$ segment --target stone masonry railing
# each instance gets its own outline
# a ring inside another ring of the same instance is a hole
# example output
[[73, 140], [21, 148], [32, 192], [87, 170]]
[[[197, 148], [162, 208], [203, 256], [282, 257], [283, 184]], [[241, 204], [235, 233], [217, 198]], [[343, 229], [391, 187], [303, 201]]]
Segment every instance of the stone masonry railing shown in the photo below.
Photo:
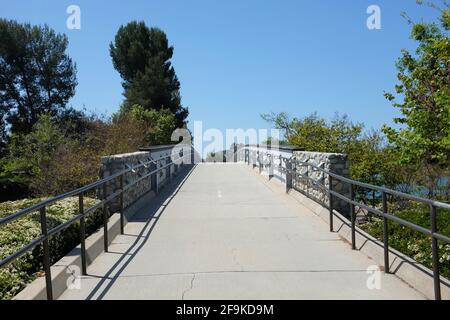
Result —
[[[171, 155], [174, 145], [165, 146], [151, 147], [139, 152], [102, 157], [101, 162], [101, 166], [99, 174], [100, 178], [105, 178], [126, 169], [133, 168], [150, 160], [156, 160], [156, 164], [154, 168], [149, 167], [151, 166], [137, 168], [131, 172], [124, 175], [124, 184], [126, 185], [139, 179], [149, 173], [152, 169], [156, 169], [165, 166], [170, 160], [166, 157]], [[157, 191], [152, 189], [152, 184], [151, 177], [147, 177], [135, 184], [132, 188], [125, 191], [123, 196], [124, 208], [127, 208], [148, 192]], [[179, 169], [179, 165], [174, 164], [162, 170], [157, 175], [156, 188], [161, 185], [165, 184], [170, 176], [170, 173], [176, 173]], [[106, 184], [106, 197], [120, 189], [120, 181], [117, 179]], [[119, 206], [119, 199], [111, 201], [109, 207], [111, 212], [115, 212]], [[98, 198], [103, 199], [103, 192], [99, 189]]]
[[[294, 151], [293, 154], [296, 160], [305, 163], [310, 163], [323, 168], [328, 171], [344, 177], [349, 177], [349, 173], [350, 167], [347, 155], [343, 154], [333, 153], [307, 152], [303, 151]], [[328, 207], [329, 200], [328, 193], [307, 180], [300, 177], [297, 177], [293, 182], [295, 189], [303, 193], [314, 200]], [[309, 166], [296, 167], [296, 171], [313, 179], [327, 188], [329, 187], [329, 183], [328, 176], [323, 173], [316, 170]], [[332, 189], [333, 190], [347, 197], [350, 197], [350, 186], [334, 178]], [[335, 197], [333, 201], [333, 208], [345, 216], [348, 216], [349, 210], [349, 205], [344, 201]]]
[[[286, 164], [280, 161], [280, 157], [286, 159], [294, 159], [293, 169], [300, 174], [305, 175], [309, 177], [326, 188], [329, 188], [329, 182], [328, 175], [311, 166], [305, 165], [309, 163], [321, 167], [327, 171], [349, 179], [349, 173], [350, 167], [347, 155], [343, 154], [333, 153], [311, 152], [303, 151], [299, 148], [291, 146], [283, 146], [273, 147], [261, 145], [246, 145], [239, 148], [237, 157], [237, 161], [246, 161], [254, 166], [260, 168], [260, 173], [270, 175], [284, 183], [286, 182], [286, 174], [284, 170], [280, 170], [279, 165], [285, 167]], [[313, 200], [327, 207], [329, 206], [329, 201], [328, 192], [319, 187], [309, 180], [300, 176], [294, 176], [292, 179], [292, 187]], [[333, 203], [333, 208], [344, 216], [348, 216], [350, 208], [347, 202], [334, 196]], [[337, 179], [333, 179], [333, 183], [332, 190], [337, 192], [346, 197], [350, 197], [350, 185], [341, 182]], [[271, 173], [269, 172], [272, 161], [274, 166]]]

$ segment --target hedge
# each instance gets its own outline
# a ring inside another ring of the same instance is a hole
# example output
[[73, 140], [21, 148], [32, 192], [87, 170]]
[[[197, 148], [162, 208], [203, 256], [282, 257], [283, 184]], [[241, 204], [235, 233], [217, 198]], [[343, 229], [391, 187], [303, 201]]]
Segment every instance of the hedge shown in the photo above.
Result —
[[[432, 246], [430, 237], [394, 222], [389, 222], [389, 245], [418, 262], [432, 269]], [[429, 207], [417, 204], [411, 204], [406, 207], [397, 207], [391, 204], [390, 212], [395, 212], [395, 216], [411, 222], [423, 227], [430, 229], [431, 225]], [[438, 241], [440, 274], [450, 280], [450, 244]], [[361, 228], [373, 236], [382, 241], [383, 239], [383, 219], [373, 217], [372, 221], [362, 224]], [[446, 236], [450, 236], [450, 214], [449, 210], [437, 209], [437, 226], [438, 232]]]
[[[11, 299], [27, 285], [38, 277], [44, 275], [42, 263], [42, 246], [39, 245], [16, 260], [8, 265], [0, 269], [0, 300]], [[0, 227], [0, 259], [7, 257], [40, 235], [41, 231], [39, 212], [35, 212], [27, 215]], [[49, 240], [50, 250], [50, 259], [52, 264], [56, 262], [64, 256], [80, 243], [79, 222], [70, 226], [53, 237]], [[78, 197], [74, 197], [65, 199], [47, 207], [47, 212], [48, 228], [51, 229], [69, 220], [79, 213], [78, 206]], [[44, 200], [43, 197], [38, 199], [27, 199], [0, 203], [0, 217], [5, 217], [21, 209], [31, 206]], [[102, 223], [102, 215], [101, 208], [90, 215], [86, 217], [86, 233], [89, 235], [96, 231]], [[84, 198], [84, 206], [88, 208], [95, 204], [97, 200], [90, 198]]]

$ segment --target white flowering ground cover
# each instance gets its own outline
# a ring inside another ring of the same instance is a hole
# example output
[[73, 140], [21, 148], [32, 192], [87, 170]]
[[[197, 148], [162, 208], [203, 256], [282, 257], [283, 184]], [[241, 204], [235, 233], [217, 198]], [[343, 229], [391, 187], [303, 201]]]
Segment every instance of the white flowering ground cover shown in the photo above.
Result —
[[[42, 246], [38, 246], [10, 264], [0, 269], [0, 300], [11, 299], [27, 285], [39, 276], [43, 276], [42, 267]], [[0, 259], [7, 257], [40, 235], [41, 231], [39, 212], [34, 212], [3, 226], [0, 226]], [[79, 223], [76, 223], [50, 239], [50, 249], [51, 263], [55, 263], [77, 245], [79, 244]], [[48, 228], [50, 229], [69, 220], [79, 213], [78, 204], [78, 197], [71, 197], [47, 207]], [[42, 197], [37, 199], [26, 199], [15, 201], [11, 201], [0, 203], [0, 217], [5, 217], [21, 209], [31, 206], [44, 200]], [[102, 223], [102, 219], [101, 210], [98, 210], [86, 218], [87, 232], [88, 235], [94, 232]], [[91, 207], [97, 200], [90, 198], [84, 198], [84, 204], [85, 208]]]

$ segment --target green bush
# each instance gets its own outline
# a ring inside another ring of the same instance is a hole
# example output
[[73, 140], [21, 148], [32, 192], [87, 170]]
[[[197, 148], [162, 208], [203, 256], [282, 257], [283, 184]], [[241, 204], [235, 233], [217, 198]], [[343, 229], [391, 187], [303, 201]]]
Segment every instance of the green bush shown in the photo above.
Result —
[[[0, 270], [0, 300], [10, 299], [18, 293], [29, 283], [42, 274], [42, 246], [38, 246], [33, 249]], [[27, 215], [0, 227], [0, 259], [3, 259], [15, 252], [40, 235], [41, 231], [39, 213], [35, 212]], [[52, 264], [58, 261], [79, 243], [79, 223], [75, 223], [50, 239], [50, 259]], [[71, 219], [79, 213], [78, 206], [78, 197], [63, 199], [47, 208], [47, 217], [49, 230]], [[38, 203], [45, 199], [24, 199], [24, 200], [4, 202], [0, 204], [0, 217], [5, 217], [19, 210]], [[91, 234], [102, 224], [102, 215], [101, 210], [97, 210], [86, 218], [87, 234]], [[88, 208], [95, 204], [96, 200], [89, 198], [85, 198], [84, 203], [85, 207]]]
[[[389, 222], [389, 245], [412, 258], [416, 261], [432, 269], [432, 258], [431, 241], [430, 237], [394, 222]], [[406, 208], [396, 208], [391, 205], [390, 212], [394, 212], [395, 216], [411, 222], [423, 227], [430, 229], [431, 225], [429, 208], [419, 205], [410, 205]], [[450, 280], [450, 244], [438, 241], [439, 255], [439, 260], [440, 274]], [[378, 239], [383, 240], [383, 220], [375, 216], [372, 221], [362, 225], [362, 229]], [[450, 216], [448, 210], [440, 210], [437, 211], [437, 224], [438, 232], [450, 237]]]

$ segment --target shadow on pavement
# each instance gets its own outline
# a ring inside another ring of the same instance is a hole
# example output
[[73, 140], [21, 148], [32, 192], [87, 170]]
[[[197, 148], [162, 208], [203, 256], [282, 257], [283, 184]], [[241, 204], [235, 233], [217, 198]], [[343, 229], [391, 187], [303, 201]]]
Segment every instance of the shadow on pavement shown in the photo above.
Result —
[[[145, 225], [135, 240], [122, 256], [109, 270], [105, 275], [103, 275], [101, 280], [94, 288], [86, 298], [87, 300], [96, 299], [103, 299], [111, 287], [119, 277], [122, 272], [138, 253], [148, 240], [155, 226], [169, 204], [179, 191], [189, 177], [195, 169], [196, 165], [188, 165], [170, 182], [162, 188], [156, 197], [152, 198], [145, 210], [140, 210], [136, 215], [131, 218], [129, 222], [145, 222]], [[109, 281], [103, 289], [102, 288], [106, 281]], [[126, 236], [132, 236], [125, 233]], [[110, 276], [115, 272], [114, 276]], [[125, 258], [128, 260], [124, 262]]]

